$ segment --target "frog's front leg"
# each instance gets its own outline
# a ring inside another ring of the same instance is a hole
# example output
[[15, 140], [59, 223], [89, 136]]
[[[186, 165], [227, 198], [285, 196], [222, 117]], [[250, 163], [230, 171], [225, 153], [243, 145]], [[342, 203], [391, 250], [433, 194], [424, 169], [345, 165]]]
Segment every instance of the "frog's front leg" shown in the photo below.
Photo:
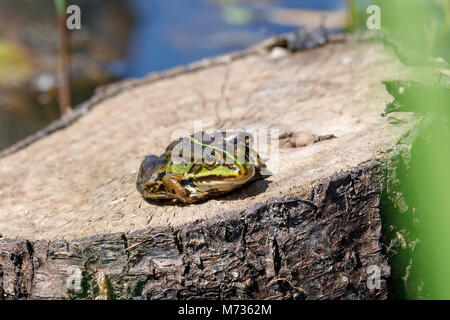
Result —
[[137, 189], [142, 195], [145, 199], [150, 200], [170, 200], [177, 199], [176, 196], [164, 191], [164, 187], [162, 182], [160, 181], [155, 181], [144, 184], [142, 182], [142, 178], [143, 172], [141, 169], [136, 185]]
[[182, 178], [174, 175], [169, 174], [163, 177], [162, 181], [167, 191], [173, 194], [178, 200], [184, 204], [191, 204], [197, 202], [206, 198], [209, 194], [206, 192], [194, 195], [190, 195], [186, 190], [186, 189], [181, 182]]
[[162, 179], [165, 189], [181, 202], [185, 204], [187, 204], [192, 203], [185, 189], [181, 183], [181, 178], [177, 176], [170, 174], [166, 174]]

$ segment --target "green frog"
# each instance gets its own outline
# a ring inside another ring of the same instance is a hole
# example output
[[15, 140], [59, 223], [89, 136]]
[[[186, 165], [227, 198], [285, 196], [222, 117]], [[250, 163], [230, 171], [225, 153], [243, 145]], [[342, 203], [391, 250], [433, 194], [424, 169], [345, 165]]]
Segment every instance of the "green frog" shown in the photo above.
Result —
[[170, 143], [163, 154], [159, 156], [149, 155], [143, 161], [140, 167], [137, 180], [137, 189], [147, 201], [167, 201], [189, 204], [225, 194], [255, 180], [267, 177], [266, 166], [251, 146], [253, 139], [249, 133], [243, 132], [228, 133], [224, 132], [216, 132], [210, 135], [202, 131], [189, 136], [180, 138]]

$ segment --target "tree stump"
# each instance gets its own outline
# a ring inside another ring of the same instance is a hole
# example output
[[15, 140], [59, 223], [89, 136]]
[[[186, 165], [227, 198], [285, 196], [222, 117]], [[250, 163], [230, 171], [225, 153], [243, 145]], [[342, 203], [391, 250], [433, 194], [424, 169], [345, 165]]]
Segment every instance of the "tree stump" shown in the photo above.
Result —
[[[400, 140], [418, 121], [411, 113], [400, 113], [391, 118], [381, 116], [387, 102], [392, 100], [380, 81], [398, 78], [406, 71], [390, 49], [374, 43], [360, 43], [351, 38], [332, 40], [324, 47], [293, 53], [276, 46], [276, 38], [242, 52], [203, 61], [150, 76], [146, 79], [125, 81], [102, 89], [89, 101], [72, 114], [2, 153], [0, 166], [0, 297], [8, 299], [226, 299], [385, 299], [389, 297], [390, 268], [381, 241], [382, 216], [379, 207], [380, 196], [385, 185], [386, 164], [396, 151]], [[197, 119], [210, 126], [219, 124], [223, 128], [280, 128], [285, 133], [279, 151], [280, 167], [274, 175], [223, 197], [188, 206], [156, 205], [145, 202], [135, 188], [137, 170], [145, 154], [161, 154], [178, 127], [190, 128]], [[379, 286], [367, 286], [372, 276], [379, 276]]]

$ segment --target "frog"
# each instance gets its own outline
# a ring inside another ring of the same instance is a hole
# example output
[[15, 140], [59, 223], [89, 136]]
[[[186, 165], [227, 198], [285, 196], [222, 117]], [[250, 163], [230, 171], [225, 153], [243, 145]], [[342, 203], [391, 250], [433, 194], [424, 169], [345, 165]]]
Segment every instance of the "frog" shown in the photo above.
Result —
[[266, 164], [252, 147], [253, 141], [252, 135], [244, 131], [236, 132], [215, 132], [211, 134], [201, 131], [188, 136], [181, 137], [171, 142], [160, 156], [152, 155], [146, 156], [140, 165], [136, 185], [138, 192], [149, 202], [168, 202], [186, 205], [221, 196], [259, 179], [263, 179], [270, 176]]

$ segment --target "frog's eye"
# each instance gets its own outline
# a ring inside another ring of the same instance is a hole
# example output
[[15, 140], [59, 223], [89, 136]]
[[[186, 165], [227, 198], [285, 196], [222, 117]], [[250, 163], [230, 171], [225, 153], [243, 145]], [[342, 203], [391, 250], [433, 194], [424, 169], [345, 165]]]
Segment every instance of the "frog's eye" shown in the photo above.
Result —
[[205, 164], [209, 166], [211, 166], [215, 165], [216, 161], [215, 153], [214, 150], [212, 152], [205, 155], [204, 160]]

